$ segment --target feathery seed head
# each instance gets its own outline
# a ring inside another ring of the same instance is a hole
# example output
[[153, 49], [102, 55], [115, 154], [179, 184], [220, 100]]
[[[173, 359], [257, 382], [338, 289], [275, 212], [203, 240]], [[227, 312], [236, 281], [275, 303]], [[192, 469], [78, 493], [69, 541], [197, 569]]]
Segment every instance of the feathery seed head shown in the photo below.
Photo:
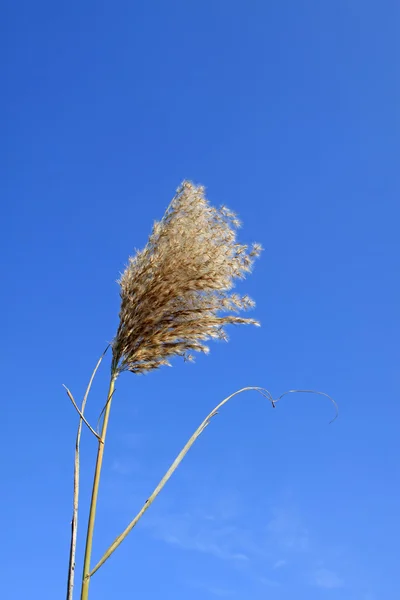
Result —
[[177, 191], [162, 220], [155, 223], [146, 246], [129, 259], [129, 263], [119, 281], [121, 298], [120, 323], [113, 345], [114, 363], [119, 371], [128, 370], [135, 373], [142, 373], [167, 364], [172, 356], [179, 355], [191, 360], [193, 351], [208, 352], [208, 347], [203, 343], [210, 339], [228, 339], [223, 327], [228, 324], [259, 324], [255, 321], [230, 314], [251, 308], [255, 305], [249, 297], [231, 293], [235, 279], [243, 279], [246, 273], [250, 272], [254, 259], [261, 253], [261, 246], [255, 243], [250, 249], [236, 241], [236, 230], [240, 224], [235, 214], [224, 206], [219, 209], [211, 207], [205, 197], [205, 189], [185, 180]]

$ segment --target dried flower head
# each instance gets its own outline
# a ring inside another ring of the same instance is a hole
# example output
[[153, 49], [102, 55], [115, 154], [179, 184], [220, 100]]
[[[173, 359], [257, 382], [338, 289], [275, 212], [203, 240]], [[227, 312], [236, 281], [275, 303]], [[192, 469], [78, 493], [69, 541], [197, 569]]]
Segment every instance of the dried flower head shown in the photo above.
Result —
[[129, 370], [135, 373], [142, 373], [169, 363], [169, 358], [176, 354], [191, 360], [191, 351], [209, 352], [205, 341], [212, 338], [228, 339], [223, 327], [228, 324], [259, 324], [255, 320], [242, 318], [231, 314], [254, 307], [254, 302], [247, 296], [240, 296], [231, 292], [236, 278], [241, 279], [250, 271], [254, 260], [260, 254], [261, 246], [255, 243], [251, 249], [236, 242], [236, 230], [240, 224], [235, 214], [225, 207], [217, 209], [209, 205], [204, 193], [204, 188], [185, 181], [177, 191], [161, 222], [155, 223], [147, 245], [131, 259], [119, 281], [121, 297], [120, 324], [113, 344], [114, 364], [119, 371]]

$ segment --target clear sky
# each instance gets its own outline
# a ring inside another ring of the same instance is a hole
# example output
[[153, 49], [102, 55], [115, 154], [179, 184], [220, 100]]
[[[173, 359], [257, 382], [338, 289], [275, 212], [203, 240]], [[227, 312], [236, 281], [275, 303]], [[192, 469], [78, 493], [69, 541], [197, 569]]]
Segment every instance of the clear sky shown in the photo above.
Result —
[[[176, 359], [173, 366], [143, 377], [125, 374], [118, 383], [106, 451], [93, 559], [97, 559], [138, 510], [189, 435], [217, 402], [241, 386], [265, 385], [276, 396], [290, 388], [312, 388], [329, 392], [341, 407], [338, 421], [328, 424], [335, 412], [329, 402], [317, 396], [289, 396], [274, 411], [262, 398], [250, 393], [237, 398], [216, 418], [141, 523], [92, 581], [92, 600], [126, 599], [339, 600], [393, 600], [400, 597], [398, 574], [400, 553], [399, 392], [399, 48], [400, 6], [395, 0], [165, 1], [26, 1], [4, 2], [0, 36], [3, 82], [0, 101], [2, 287], [0, 302], [2, 342], [2, 390], [1, 597], [10, 600], [64, 598], [71, 515], [73, 452], [77, 417], [60, 384], [65, 383], [79, 399], [96, 360], [116, 330], [119, 302], [117, 278], [131, 252], [144, 244], [153, 221], [160, 218], [180, 182], [186, 178], [206, 185], [211, 203], [236, 209], [244, 224], [239, 239], [260, 242], [266, 248], [253, 273], [240, 288], [256, 300], [255, 314], [263, 327], [231, 329], [229, 344], [213, 344], [209, 357], [199, 357], [193, 366]], [[81, 535], [84, 529], [96, 441], [84, 430]], [[94, 423], [105, 398], [109, 363], [105, 362], [93, 389], [87, 416]]]

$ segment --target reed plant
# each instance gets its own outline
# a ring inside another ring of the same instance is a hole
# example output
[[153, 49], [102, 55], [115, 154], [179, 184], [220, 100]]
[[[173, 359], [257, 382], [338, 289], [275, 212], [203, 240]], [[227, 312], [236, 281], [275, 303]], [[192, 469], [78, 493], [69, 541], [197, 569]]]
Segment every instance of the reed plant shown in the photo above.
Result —
[[[153, 502], [191, 447], [223, 405], [236, 395], [253, 389], [270, 401], [273, 407], [283, 395], [275, 400], [265, 388], [251, 386], [238, 390], [219, 403], [196, 430], [139, 512], [93, 566], [92, 553], [99, 488], [104, 452], [116, 381], [123, 371], [142, 374], [168, 364], [175, 355], [191, 361], [195, 352], [208, 353], [207, 342], [214, 339], [227, 340], [226, 325], [259, 325], [258, 321], [239, 314], [253, 308], [254, 302], [246, 295], [233, 293], [235, 282], [244, 278], [252, 269], [255, 259], [260, 255], [261, 247], [258, 243], [250, 246], [237, 242], [237, 230], [240, 225], [237, 215], [224, 206], [216, 209], [207, 202], [204, 188], [185, 180], [177, 191], [161, 221], [154, 224], [146, 246], [131, 257], [119, 280], [121, 303], [118, 327], [114, 338], [99, 360], [91, 376], [80, 408], [69, 389], [65, 388], [79, 416], [75, 447], [73, 507], [67, 590], [67, 600], [72, 600], [74, 588], [78, 523], [80, 468], [80, 443], [83, 425], [88, 428], [98, 445], [88, 520], [81, 586], [81, 600], [88, 600], [91, 579], [126, 537]], [[112, 355], [108, 389], [103, 410], [100, 416], [100, 432], [91, 426], [84, 414], [93, 379], [109, 347]]]

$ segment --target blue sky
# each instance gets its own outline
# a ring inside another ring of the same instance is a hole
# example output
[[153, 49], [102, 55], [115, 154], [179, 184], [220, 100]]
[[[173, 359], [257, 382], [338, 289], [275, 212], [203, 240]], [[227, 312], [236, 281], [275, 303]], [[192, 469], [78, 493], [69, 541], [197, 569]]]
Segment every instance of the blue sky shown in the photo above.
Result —
[[[134, 515], [190, 434], [214, 405], [231, 392], [246, 385], [266, 386], [275, 396], [290, 388], [315, 388], [333, 395], [340, 407], [340, 419], [328, 426], [334, 409], [319, 396], [289, 396], [273, 411], [260, 396], [240, 395], [216, 418], [138, 527], [93, 579], [92, 600], [139, 598], [269, 600], [392, 600], [398, 597], [399, 521], [399, 239], [399, 5], [396, 1], [340, 0], [113, 2], [38, 2], [3, 3], [0, 41], [2, 53], [1, 136], [2, 256], [1, 330], [2, 334], [2, 495], [1, 595], [8, 600], [63, 598], [65, 592], [76, 416], [60, 384], [65, 383], [80, 398], [95, 362], [116, 329], [119, 299], [115, 282], [130, 253], [144, 244], [153, 220], [161, 217], [179, 183], [186, 178], [205, 184], [212, 204], [225, 204], [238, 212], [244, 224], [241, 240], [262, 242], [265, 250], [253, 274], [241, 287], [257, 301], [255, 312], [263, 327], [233, 329], [229, 345], [213, 344], [210, 355], [141, 377], [125, 374], [118, 383], [106, 452], [94, 553], [95, 560]], [[96, 443], [84, 431], [81, 535], [84, 525]], [[87, 417], [94, 422], [104, 401], [108, 367], [105, 363], [93, 389]]]

